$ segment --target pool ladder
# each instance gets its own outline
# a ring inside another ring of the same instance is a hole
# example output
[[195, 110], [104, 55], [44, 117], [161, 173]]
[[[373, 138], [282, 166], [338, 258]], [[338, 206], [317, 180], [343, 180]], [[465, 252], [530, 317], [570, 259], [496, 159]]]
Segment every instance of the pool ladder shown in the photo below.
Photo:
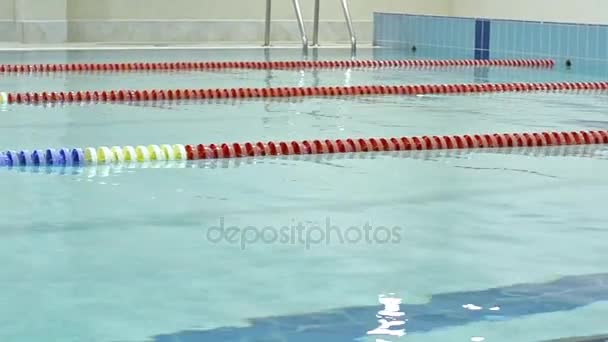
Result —
[[[299, 0], [292, 0], [299, 29], [301, 36], [302, 48], [306, 53], [308, 49], [308, 39], [305, 25], [303, 19]], [[354, 30], [348, 2], [348, 0], [340, 0], [344, 14], [346, 23], [350, 36], [351, 50], [353, 54], [355, 54], [357, 42]], [[265, 40], [264, 46], [270, 46], [271, 14], [272, 0], [266, 0]], [[312, 45], [316, 47], [318, 46], [319, 19], [320, 7], [320, 0], [315, 0], [314, 16], [313, 39]]]

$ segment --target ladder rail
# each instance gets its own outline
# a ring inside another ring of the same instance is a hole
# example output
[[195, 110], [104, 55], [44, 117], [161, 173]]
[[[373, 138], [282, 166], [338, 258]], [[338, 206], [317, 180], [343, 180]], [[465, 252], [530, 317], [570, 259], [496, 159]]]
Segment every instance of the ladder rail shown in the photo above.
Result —
[[301, 9], [299, 2], [299, 0], [293, 0], [293, 4], [299, 29], [300, 31], [303, 50], [306, 52], [308, 48], [308, 40], [306, 30], [303, 19]]
[[320, 0], [315, 0], [314, 8], [313, 29], [313, 38], [312, 45], [314, 46], [318, 46], [319, 44], [319, 34], [318, 36], [319, 31], [319, 27], [320, 7]]
[[[356, 51], [357, 41], [355, 33], [349, 6], [348, 4], [348, 0], [340, 0], [344, 15], [345, 20], [350, 38], [351, 48], [353, 52]], [[312, 46], [319, 46], [319, 28], [320, 0], [315, 0], [314, 14], [313, 23], [313, 37]]]
[[[300, 0], [292, 0], [295, 14], [301, 36], [302, 47], [305, 52], [308, 50], [308, 39], [299, 1]], [[265, 28], [264, 46], [270, 46], [271, 24], [272, 4], [272, 0], [266, 0]]]
[[265, 35], [264, 46], [270, 46], [270, 42], [271, 22], [271, 18], [272, 0], [266, 0], [266, 6], [265, 27]]
[[348, 3], [348, 0], [341, 0], [343, 10], [350, 37], [351, 43], [351, 48], [354, 53], [355, 49], [356, 51], [357, 41], [354, 31], [352, 19]]

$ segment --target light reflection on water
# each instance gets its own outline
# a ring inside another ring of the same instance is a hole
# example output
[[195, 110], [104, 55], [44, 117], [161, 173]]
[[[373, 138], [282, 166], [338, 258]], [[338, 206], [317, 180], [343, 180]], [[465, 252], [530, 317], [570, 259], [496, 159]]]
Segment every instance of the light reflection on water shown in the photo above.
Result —
[[[368, 335], [376, 335], [390, 337], [396, 337], [398, 338], [406, 335], [406, 331], [405, 327], [407, 320], [404, 312], [401, 311], [400, 306], [403, 301], [399, 298], [395, 297], [395, 294], [390, 294], [388, 295], [380, 295], [379, 300], [380, 304], [384, 305], [384, 309], [380, 310], [377, 315], [379, 326], [372, 330], [367, 332]], [[377, 338], [375, 342], [386, 342], [388, 341], [382, 338]]]

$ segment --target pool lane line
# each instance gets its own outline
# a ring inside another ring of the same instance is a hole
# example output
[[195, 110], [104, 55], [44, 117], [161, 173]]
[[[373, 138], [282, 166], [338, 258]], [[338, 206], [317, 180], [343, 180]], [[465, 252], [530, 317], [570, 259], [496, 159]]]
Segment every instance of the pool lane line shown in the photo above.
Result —
[[528, 157], [545, 158], [555, 157], [560, 158], [566, 157], [601, 160], [608, 160], [608, 149], [603, 145], [577, 145], [573, 146], [529, 147], [520, 147], [493, 149], [456, 150], [388, 151], [364, 153], [356, 153], [278, 156], [272, 156], [226, 159], [165, 161], [129, 162], [106, 164], [99, 164], [82, 167], [75, 165], [69, 166], [63, 165], [8, 166], [0, 169], [14, 172], [25, 173], [68, 176], [82, 176], [86, 178], [105, 178], [114, 175], [141, 169], [231, 169], [251, 166], [266, 165], [284, 165], [289, 162], [293, 163], [302, 162], [315, 163], [332, 167], [338, 166], [331, 163], [343, 160], [369, 160], [406, 159], [437, 162], [444, 160], [454, 162], [488, 154], [503, 155], [512, 155]]
[[80, 166], [115, 163], [133, 163], [153, 161], [183, 161], [187, 160], [187, 153], [184, 145], [178, 144], [173, 145], [126, 146], [122, 147], [117, 146], [109, 147], [104, 146], [96, 148], [89, 147], [85, 148], [38, 149], [34, 150], [11, 150], [4, 152], [0, 152], [0, 166]]
[[301, 60], [287, 61], [214, 61], [192, 62], [143, 62], [121, 63], [83, 63], [61, 64], [46, 64], [0, 65], [0, 73], [27, 73], [97, 71], [116, 72], [152, 70], [208, 70], [231, 69], [255, 69], [263, 70], [274, 69], [351, 68], [396, 68], [428, 66], [433, 67], [455, 67], [462, 66], [466, 67], [477, 66], [508, 67], [523, 67], [552, 68], [556, 63], [551, 59], [518, 59], [472, 60], [466, 59], [464, 60], [332, 60], [310, 61]]
[[[247, 98], [243, 99], [237, 98], [221, 98], [217, 99], [209, 98], [210, 99], [186, 100], [166, 100], [146, 101], [129, 101], [115, 102], [116, 105], [121, 105], [133, 107], [150, 108], [167, 108], [164, 106], [172, 106], [185, 104], [192, 105], [220, 105], [239, 106], [245, 103], [259, 103], [264, 105], [273, 104], [296, 104], [305, 102], [307, 98]], [[38, 102], [22, 103], [19, 105], [26, 106], [52, 108], [60, 108], [74, 106], [87, 107], [105, 103], [106, 102], [92, 101], [88, 102], [79, 102], [73, 103], [67, 102]], [[345, 98], [335, 97], [336, 101]], [[325, 97], [322, 99], [333, 99], [330, 97]]]
[[[257, 70], [249, 69], [215, 69], [199, 70], [177, 69], [135, 70], [126, 70], [112, 73], [107, 71], [99, 70], [88, 70], [72, 71], [68, 73], [54, 72], [49, 71], [45, 72], [0, 72], [0, 75], [11, 77], [18, 77], [35, 79], [49, 77], [55, 77], [58, 75], [94, 76], [113, 75], [121, 75], [128, 76], [133, 74], [142, 75], [154, 75], [159, 76], [174, 77], [182, 75], [191, 75], [195, 72], [218, 75], [233, 75], [241, 73], [248, 73], [252, 71], [263, 71], [267, 72], [278, 71], [317, 72], [346, 70], [360, 72], [373, 72], [382, 70], [409, 71], [415, 72], [420, 71], [464, 71], [468, 69], [477, 70], [482, 69], [486, 70], [491, 69], [504, 69], [508, 67], [494, 66], [480, 66], [476, 65], [466, 66], [447, 66], [443, 67], [423, 65], [421, 66], [371, 68], [367, 67], [335, 68], [315, 68], [309, 69], [305, 68], [283, 69], [261, 69]], [[534, 67], [535, 71], [552, 71], [553, 67]], [[509, 67], [512, 69], [521, 69], [525, 67]], [[527, 69], [534, 68], [529, 66]]]
[[0, 104], [56, 103], [54, 102], [71, 103], [93, 102], [102, 103], [149, 101], [225, 99], [272, 98], [295, 98], [332, 96], [401, 95], [458, 94], [481, 93], [551, 91], [584, 90], [608, 90], [608, 82], [549, 82], [533, 83], [517, 82], [515, 83], [442, 84], [410, 85], [375, 85], [353, 86], [252, 88], [196, 89], [142, 90], [119, 90], [60, 92], [38, 92], [12, 93], [0, 92]]
[[9, 151], [0, 153], [0, 166], [36, 166], [53, 165], [80, 166], [106, 164], [159, 161], [221, 159], [228, 159], [250, 157], [306, 155], [399, 151], [443, 150], [497, 148], [530, 147], [585, 145], [608, 144], [608, 131], [595, 131], [561, 132], [510, 133], [500, 134], [480, 134], [445, 136], [429, 136], [390, 138], [359, 138], [293, 141], [229, 143], [203, 145], [205, 144], [128, 146], [73, 148]]

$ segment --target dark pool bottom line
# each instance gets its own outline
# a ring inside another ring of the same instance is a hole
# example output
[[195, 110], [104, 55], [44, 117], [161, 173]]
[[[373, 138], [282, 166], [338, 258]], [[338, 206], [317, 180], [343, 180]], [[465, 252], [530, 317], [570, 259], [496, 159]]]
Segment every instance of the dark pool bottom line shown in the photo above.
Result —
[[351, 341], [362, 337], [379, 326], [377, 316], [389, 320], [408, 320], [402, 325], [407, 333], [422, 333], [444, 328], [455, 327], [482, 321], [505, 321], [532, 315], [573, 310], [595, 303], [608, 300], [608, 273], [575, 276], [566, 276], [550, 282], [534, 284], [522, 284], [479, 291], [449, 293], [434, 295], [427, 304], [401, 304], [400, 309], [404, 316], [388, 316], [381, 314], [385, 308], [377, 306], [350, 307], [329, 311], [307, 314], [250, 319], [248, 327], [225, 327], [200, 331], [183, 331], [169, 334], [154, 336], [153, 340], [157, 342], [187, 342], [220, 341], [228, 342], [259, 341], [320, 342]]
[[597, 336], [573, 337], [561, 338], [548, 341], [542, 341], [545, 342], [607, 342], [608, 340], [608, 335], [599, 335]]

